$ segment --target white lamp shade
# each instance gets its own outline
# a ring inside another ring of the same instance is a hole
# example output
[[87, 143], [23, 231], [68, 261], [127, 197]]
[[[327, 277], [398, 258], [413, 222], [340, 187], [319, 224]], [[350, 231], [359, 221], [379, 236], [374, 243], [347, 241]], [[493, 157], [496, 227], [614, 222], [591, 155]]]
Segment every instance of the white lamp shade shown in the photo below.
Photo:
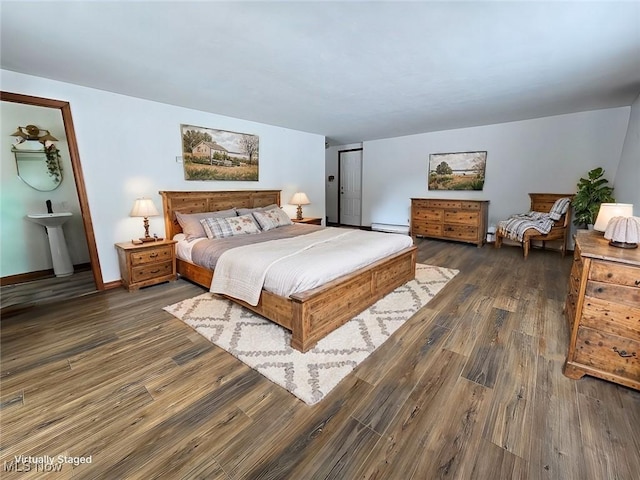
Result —
[[302, 192], [296, 192], [292, 197], [289, 203], [293, 205], [306, 205], [310, 204], [310, 202], [306, 194]]
[[137, 198], [130, 213], [130, 217], [143, 217], [158, 216], [159, 213], [151, 199], [147, 198]]
[[594, 230], [604, 232], [607, 228], [609, 221], [614, 217], [629, 217], [633, 216], [633, 204], [615, 203], [602, 203], [594, 226]]

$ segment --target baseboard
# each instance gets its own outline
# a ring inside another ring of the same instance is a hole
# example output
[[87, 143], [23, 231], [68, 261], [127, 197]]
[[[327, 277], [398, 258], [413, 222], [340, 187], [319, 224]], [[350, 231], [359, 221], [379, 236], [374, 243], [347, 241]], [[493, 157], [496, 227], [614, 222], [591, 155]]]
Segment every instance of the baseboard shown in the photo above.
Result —
[[[38, 271], [21, 273], [0, 278], [0, 286], [4, 286], [44, 279], [49, 278], [53, 278], [55, 275], [53, 269], [47, 269]], [[86, 271], [91, 270], [91, 263], [84, 263], [82, 264], [74, 265], [74, 272]]]

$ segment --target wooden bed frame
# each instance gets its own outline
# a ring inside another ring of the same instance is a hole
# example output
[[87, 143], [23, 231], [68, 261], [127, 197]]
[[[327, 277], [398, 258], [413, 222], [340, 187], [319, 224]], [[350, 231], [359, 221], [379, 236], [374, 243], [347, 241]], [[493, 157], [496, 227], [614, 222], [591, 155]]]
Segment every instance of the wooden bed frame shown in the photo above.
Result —
[[[292, 332], [291, 347], [302, 352], [308, 351], [322, 338], [373, 304], [387, 294], [415, 277], [416, 247], [412, 246], [347, 275], [338, 278], [314, 289], [294, 294], [287, 298], [263, 290], [258, 305], [254, 306], [228, 296], [233, 301], [286, 328]], [[275, 204], [280, 205], [280, 190], [240, 190], [236, 191], [161, 191], [166, 235], [169, 240], [182, 231], [174, 212], [197, 213], [223, 210], [231, 208], [251, 208]], [[213, 271], [177, 258], [177, 271], [179, 275], [209, 289], [213, 276]]]

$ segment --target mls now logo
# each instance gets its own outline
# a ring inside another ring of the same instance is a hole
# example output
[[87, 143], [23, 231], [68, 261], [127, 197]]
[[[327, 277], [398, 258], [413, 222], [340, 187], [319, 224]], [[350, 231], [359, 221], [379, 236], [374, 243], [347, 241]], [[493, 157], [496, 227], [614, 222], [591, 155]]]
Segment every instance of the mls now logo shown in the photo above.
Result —
[[60, 472], [64, 465], [61, 463], [33, 463], [17, 462], [13, 460], [11, 461], [4, 461], [2, 471], [5, 472], [36, 472], [43, 473]]

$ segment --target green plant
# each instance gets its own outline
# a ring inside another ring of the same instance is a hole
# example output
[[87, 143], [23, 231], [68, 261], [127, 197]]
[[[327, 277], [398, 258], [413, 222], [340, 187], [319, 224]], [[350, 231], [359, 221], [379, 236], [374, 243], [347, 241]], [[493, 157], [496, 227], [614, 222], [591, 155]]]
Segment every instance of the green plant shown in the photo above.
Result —
[[577, 185], [578, 189], [576, 194], [573, 199], [573, 207], [575, 215], [574, 225], [581, 226], [594, 224], [601, 204], [607, 202], [616, 202], [612, 195], [613, 191], [612, 187], [606, 185], [609, 181], [603, 177], [605, 170], [599, 167], [588, 172], [588, 178], [580, 178]]

